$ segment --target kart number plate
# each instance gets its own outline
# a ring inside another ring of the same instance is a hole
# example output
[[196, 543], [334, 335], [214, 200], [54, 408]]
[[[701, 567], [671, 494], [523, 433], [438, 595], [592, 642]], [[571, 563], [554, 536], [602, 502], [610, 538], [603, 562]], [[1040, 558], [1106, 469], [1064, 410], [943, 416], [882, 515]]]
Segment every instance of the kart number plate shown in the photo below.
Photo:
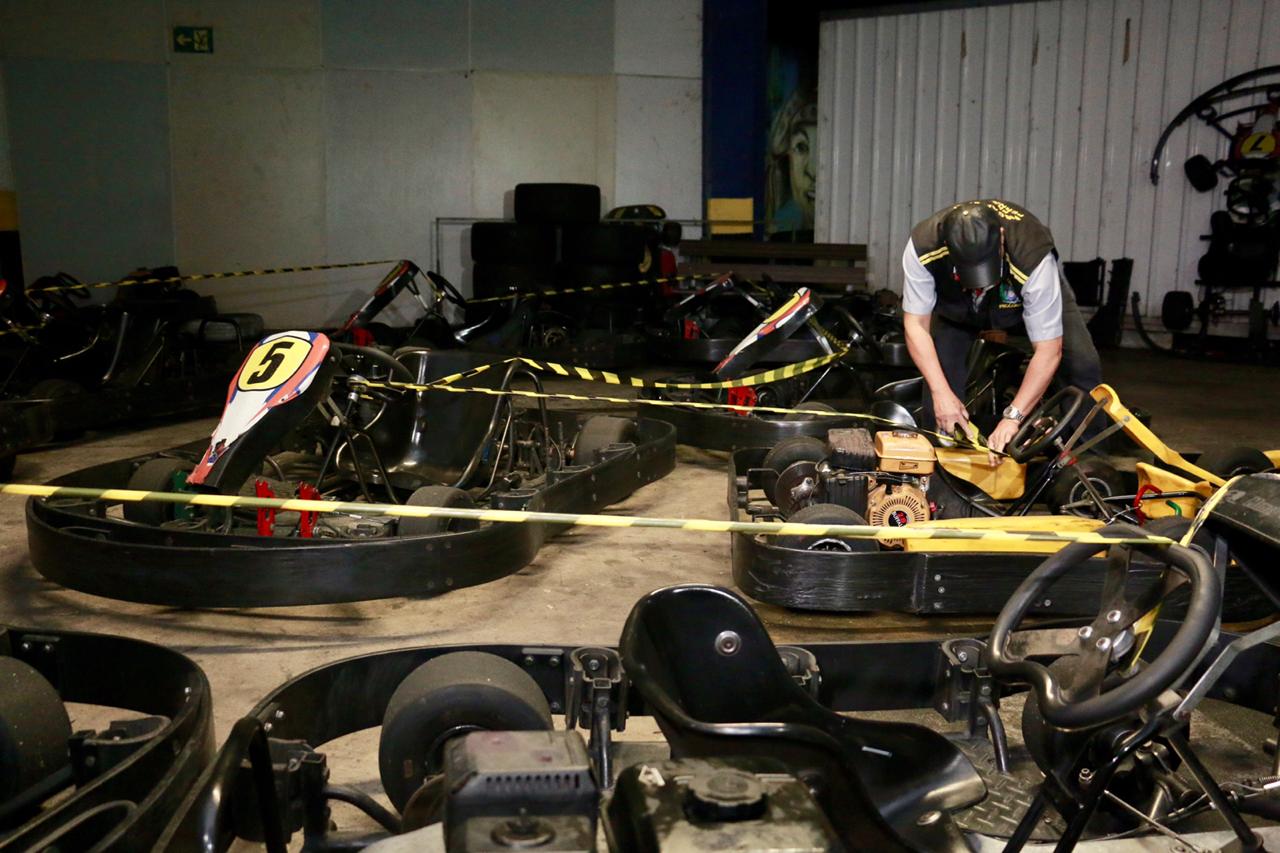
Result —
[[288, 335], [258, 344], [249, 355], [241, 371], [237, 386], [240, 391], [259, 391], [275, 389], [287, 383], [305, 363], [314, 345], [309, 339]]

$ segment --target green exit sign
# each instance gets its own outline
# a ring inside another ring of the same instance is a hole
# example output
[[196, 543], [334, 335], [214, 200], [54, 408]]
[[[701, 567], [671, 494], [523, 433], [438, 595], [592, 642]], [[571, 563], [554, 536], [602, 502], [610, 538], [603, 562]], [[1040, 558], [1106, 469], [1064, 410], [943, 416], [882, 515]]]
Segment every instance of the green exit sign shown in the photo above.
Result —
[[173, 48], [175, 53], [199, 53], [208, 54], [213, 52], [213, 27], [174, 26], [173, 31]]

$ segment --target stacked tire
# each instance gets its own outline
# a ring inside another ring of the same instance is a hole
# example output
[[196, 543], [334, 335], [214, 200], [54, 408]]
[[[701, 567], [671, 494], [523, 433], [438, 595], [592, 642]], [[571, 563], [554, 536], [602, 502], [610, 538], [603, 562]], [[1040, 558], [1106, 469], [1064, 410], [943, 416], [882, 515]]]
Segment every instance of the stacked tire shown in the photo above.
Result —
[[[636, 280], [652, 273], [656, 230], [646, 225], [624, 222], [601, 222], [601, 193], [596, 185], [560, 183], [526, 183], [517, 185], [514, 194], [514, 222], [478, 223], [472, 229], [471, 254], [474, 265], [474, 291], [477, 297], [504, 295], [513, 291], [541, 291]], [[588, 305], [602, 300], [566, 299], [558, 307], [586, 320]], [[624, 291], [609, 295], [608, 303], [626, 299], [632, 295]]]

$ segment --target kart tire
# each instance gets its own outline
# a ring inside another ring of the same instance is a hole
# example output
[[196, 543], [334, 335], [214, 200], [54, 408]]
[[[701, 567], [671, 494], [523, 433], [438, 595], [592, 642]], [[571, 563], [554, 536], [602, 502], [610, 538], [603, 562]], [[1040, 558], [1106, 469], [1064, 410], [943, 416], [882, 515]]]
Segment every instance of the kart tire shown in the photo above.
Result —
[[1271, 470], [1275, 467], [1265, 453], [1252, 447], [1239, 446], [1230, 448], [1210, 450], [1201, 455], [1196, 462], [1197, 466], [1226, 479], [1243, 474], [1251, 474]]
[[561, 244], [561, 256], [564, 264], [614, 266], [627, 268], [633, 272], [638, 271], [644, 261], [652, 232], [643, 226], [624, 224], [594, 224], [564, 227]]
[[505, 222], [479, 222], [472, 225], [470, 254], [474, 262], [512, 265], [531, 264], [535, 265], [552, 264], [556, 259], [556, 235], [554, 227], [548, 225]]
[[[1180, 542], [1190, 527], [1194, 519], [1189, 517], [1175, 516], [1165, 516], [1147, 521], [1143, 526], [1143, 531], [1151, 535], [1164, 536]], [[1193, 539], [1192, 544], [1200, 547], [1212, 558], [1214, 551], [1214, 538], [1207, 530], [1202, 527]]]
[[[415, 489], [406, 502], [406, 506], [426, 506], [448, 508], [464, 508], [473, 509], [478, 507], [467, 491], [447, 486], [426, 486]], [[452, 518], [424, 518], [402, 517], [399, 522], [399, 536], [414, 536], [461, 532], [479, 529], [479, 522], [474, 519]]]
[[[56, 400], [77, 396], [85, 393], [85, 388], [75, 381], [58, 378], [48, 378], [37, 383], [32, 388], [29, 394], [30, 398]], [[59, 428], [55, 425], [53, 436], [56, 441], [68, 441], [79, 437], [84, 434], [85, 430], [81, 428]]]
[[[178, 460], [160, 457], [146, 461], [136, 468], [128, 481], [127, 488], [131, 490], [169, 492], [175, 491], [174, 479], [177, 474], [190, 470]], [[124, 518], [129, 521], [149, 526], [158, 526], [175, 518], [178, 505], [151, 501], [126, 501], [122, 507]]]
[[476, 262], [473, 268], [472, 287], [474, 299], [509, 296], [513, 289], [523, 293], [544, 291], [554, 289], [558, 283], [556, 269], [550, 265], [531, 265], [486, 263]]
[[575, 442], [574, 451], [574, 464], [579, 465], [589, 465], [597, 463], [599, 452], [612, 445], [626, 443], [635, 444], [637, 429], [635, 421], [629, 418], [604, 415], [594, 415], [585, 420]]
[[384, 714], [379, 745], [379, 770], [383, 788], [393, 805], [401, 812], [427, 777], [440, 772], [444, 746], [450, 737], [476, 730], [507, 731], [543, 731], [552, 729], [551, 713], [546, 698], [532, 677], [510, 661], [488, 653], [465, 651], [447, 654], [424, 663], [408, 675], [394, 691]]
[[[816, 401], [797, 404], [795, 408], [810, 410], [830, 412], [834, 413], [837, 411], [834, 407], [826, 403]], [[808, 414], [801, 412], [788, 413], [784, 418], [785, 421], [798, 422], [804, 422], [816, 420], [822, 416]]]
[[795, 462], [819, 462], [828, 456], [827, 444], [814, 436], [794, 436], [781, 441], [768, 451], [762, 463], [762, 468], [771, 469], [780, 474]]
[[1195, 318], [1195, 306], [1194, 299], [1191, 293], [1186, 291], [1172, 291], [1163, 296], [1161, 315], [1162, 324], [1170, 331], [1183, 331], [1190, 327]]
[[[1078, 478], [1065, 469], [1058, 472], [1054, 482], [1047, 491], [1045, 501], [1052, 513], [1061, 514], [1085, 515], [1089, 517], [1097, 517], [1091, 509], [1079, 509], [1073, 512], [1064, 509], [1065, 506], [1088, 497], [1086, 490]], [[1125, 481], [1121, 472], [1105, 460], [1095, 457], [1080, 459], [1077, 464], [1080, 470], [1103, 497], [1119, 495], [1125, 493]]]
[[68, 740], [72, 733], [71, 724], [65, 707], [58, 692], [37, 670], [16, 657], [0, 656], [0, 806], [68, 764]]
[[[193, 320], [183, 324], [182, 331], [198, 337], [200, 341], [208, 343], [234, 343], [238, 341], [245, 346], [253, 346], [264, 334], [264, 321], [260, 315], [251, 313], [232, 313], [216, 315], [205, 320]], [[201, 335], [201, 325], [204, 331]]]
[[[876, 540], [844, 538], [835, 542], [829, 537], [806, 535], [788, 535], [775, 537], [779, 546], [800, 550], [823, 550], [842, 551], [850, 553], [869, 553], [879, 551], [879, 544]], [[787, 519], [788, 523], [834, 524], [864, 525], [868, 523], [863, 516], [850, 508], [837, 504], [820, 503], [807, 506], [794, 513]]]
[[601, 218], [601, 198], [600, 189], [597, 185], [566, 183], [522, 183], [516, 185], [514, 192], [514, 217], [517, 223], [557, 225], [591, 224], [598, 223]]
[[17, 454], [7, 454], [0, 457], [0, 481], [7, 482], [12, 478], [16, 466]]

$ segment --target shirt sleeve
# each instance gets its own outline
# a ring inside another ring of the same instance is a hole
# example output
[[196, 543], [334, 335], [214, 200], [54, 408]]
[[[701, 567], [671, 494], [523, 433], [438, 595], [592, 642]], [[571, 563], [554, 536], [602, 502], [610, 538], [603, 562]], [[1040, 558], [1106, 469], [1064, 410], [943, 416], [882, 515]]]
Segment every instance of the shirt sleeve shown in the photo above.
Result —
[[1051, 251], [1037, 266], [1022, 287], [1023, 318], [1029, 339], [1034, 343], [1063, 337], [1063, 304], [1057, 259]]
[[904, 275], [904, 286], [902, 300], [902, 310], [906, 313], [921, 315], [931, 314], [936, 304], [936, 290], [933, 277], [919, 260], [913, 241], [908, 239], [902, 260]]

